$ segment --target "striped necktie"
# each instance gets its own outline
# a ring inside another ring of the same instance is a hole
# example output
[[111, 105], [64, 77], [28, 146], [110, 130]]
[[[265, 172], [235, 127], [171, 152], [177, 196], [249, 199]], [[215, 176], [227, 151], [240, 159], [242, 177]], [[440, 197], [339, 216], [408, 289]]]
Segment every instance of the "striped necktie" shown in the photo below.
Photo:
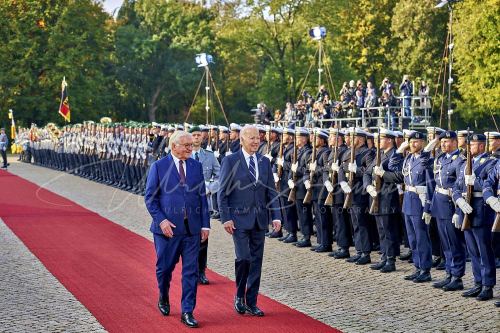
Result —
[[249, 164], [249, 170], [251, 175], [254, 182], [256, 182], [256, 168], [254, 158], [255, 157], [251, 156], [248, 158], [250, 159]]

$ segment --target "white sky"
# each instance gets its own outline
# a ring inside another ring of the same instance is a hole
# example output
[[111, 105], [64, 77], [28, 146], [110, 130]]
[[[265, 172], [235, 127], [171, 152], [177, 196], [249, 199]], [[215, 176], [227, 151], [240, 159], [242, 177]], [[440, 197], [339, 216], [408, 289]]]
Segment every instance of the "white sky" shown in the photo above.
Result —
[[123, 1], [124, 0], [104, 0], [104, 8], [108, 13], [113, 14], [113, 11], [122, 5]]

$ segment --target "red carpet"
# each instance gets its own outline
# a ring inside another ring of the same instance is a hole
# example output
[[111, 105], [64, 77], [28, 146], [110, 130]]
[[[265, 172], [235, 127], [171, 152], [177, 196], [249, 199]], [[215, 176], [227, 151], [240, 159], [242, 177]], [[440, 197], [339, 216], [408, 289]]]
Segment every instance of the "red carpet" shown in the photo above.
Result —
[[[155, 274], [155, 256], [153, 244], [148, 240], [62, 197], [21, 178], [0, 170], [0, 186], [5, 194], [0, 197], [0, 216], [9, 227], [44, 265], [98, 320], [110, 332], [192, 332], [180, 323], [180, 266], [173, 276], [170, 298], [172, 308], [170, 317], [163, 317], [156, 308], [157, 294]], [[259, 296], [259, 305], [267, 314], [262, 318], [237, 315], [233, 309], [232, 301], [235, 289], [234, 282], [213, 272], [207, 272], [212, 285], [199, 287], [195, 315], [203, 332], [340, 332], [324, 324], [265, 296]], [[144, 221], [144, 228], [148, 228], [150, 221]]]

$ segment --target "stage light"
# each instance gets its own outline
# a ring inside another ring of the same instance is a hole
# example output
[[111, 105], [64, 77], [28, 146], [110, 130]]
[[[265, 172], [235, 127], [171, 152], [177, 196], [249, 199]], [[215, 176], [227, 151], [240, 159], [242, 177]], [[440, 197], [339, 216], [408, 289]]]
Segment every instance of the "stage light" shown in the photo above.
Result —
[[214, 63], [213, 58], [211, 55], [205, 53], [201, 53], [196, 55], [195, 60], [198, 65], [198, 67], [205, 67], [209, 65], [207, 64]]
[[319, 27], [315, 27], [309, 30], [309, 36], [316, 40], [320, 40], [326, 37], [326, 29], [325, 27], [321, 27], [317, 26]]

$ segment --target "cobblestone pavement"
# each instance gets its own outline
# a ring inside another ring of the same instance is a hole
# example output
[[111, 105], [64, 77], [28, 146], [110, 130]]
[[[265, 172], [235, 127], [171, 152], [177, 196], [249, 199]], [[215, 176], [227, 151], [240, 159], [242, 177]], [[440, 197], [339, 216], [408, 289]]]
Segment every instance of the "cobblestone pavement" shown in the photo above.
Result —
[[0, 219], [0, 332], [105, 332], [102, 326], [82, 304], [57, 280]]
[[[305, 249], [300, 249], [273, 239], [266, 241], [266, 247], [261, 288], [261, 293], [345, 332], [500, 332], [500, 311], [494, 307], [493, 301], [481, 302], [461, 297], [460, 292], [448, 293], [435, 289], [428, 283], [418, 285], [402, 279], [414, 269], [410, 264], [397, 261], [397, 272], [386, 274], [371, 271], [367, 266], [361, 267], [330, 258], [325, 254], [318, 254]], [[144, 206], [143, 197], [132, 194], [74, 176], [44, 168], [12, 162], [9, 171], [70, 199], [124, 227], [151, 240], [149, 229], [150, 218]], [[209, 269], [234, 280], [234, 258], [232, 241], [217, 221], [213, 221], [209, 249]], [[473, 286], [469, 263], [464, 281], [466, 288]], [[432, 271], [434, 281], [444, 277], [444, 272]], [[500, 295], [500, 288], [496, 286], [495, 295]], [[375, 253], [371, 260], [379, 259]]]

